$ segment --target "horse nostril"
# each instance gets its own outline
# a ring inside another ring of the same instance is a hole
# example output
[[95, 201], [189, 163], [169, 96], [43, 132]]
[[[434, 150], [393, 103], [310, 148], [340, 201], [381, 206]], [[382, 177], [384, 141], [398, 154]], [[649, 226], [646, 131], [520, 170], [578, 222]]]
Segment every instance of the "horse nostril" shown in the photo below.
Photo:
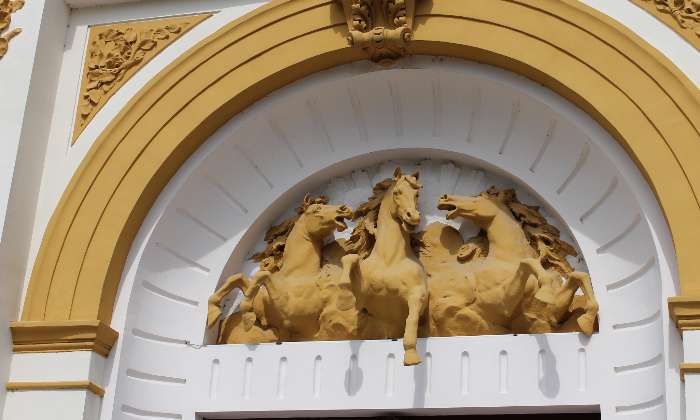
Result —
[[442, 200], [446, 200], [447, 198], [447, 194], [443, 194], [440, 198]]

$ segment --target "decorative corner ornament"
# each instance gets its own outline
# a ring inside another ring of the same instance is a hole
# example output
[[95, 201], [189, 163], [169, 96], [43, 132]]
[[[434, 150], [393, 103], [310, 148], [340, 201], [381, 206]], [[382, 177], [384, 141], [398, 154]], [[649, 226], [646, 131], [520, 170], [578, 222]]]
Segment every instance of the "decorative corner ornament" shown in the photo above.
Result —
[[207, 14], [115, 24], [102, 25], [91, 28], [89, 35], [77, 114], [72, 139], [73, 144], [95, 115], [114, 94], [142, 67], [168, 46], [195, 26], [213, 14]]
[[643, 8], [670, 27], [689, 42], [697, 49], [700, 50], [700, 0], [630, 0], [634, 3]]
[[351, 46], [359, 48], [366, 52], [370, 60], [385, 66], [389, 66], [407, 53], [407, 44], [412, 40], [416, 0], [338, 0], [342, 5], [345, 15], [349, 31], [348, 42]]
[[11, 15], [23, 7], [25, 4], [25, 0], [0, 0], [0, 60], [4, 57], [9, 48], [9, 42], [21, 32], [21, 28], [16, 28], [6, 32], [9, 28], [11, 23]]

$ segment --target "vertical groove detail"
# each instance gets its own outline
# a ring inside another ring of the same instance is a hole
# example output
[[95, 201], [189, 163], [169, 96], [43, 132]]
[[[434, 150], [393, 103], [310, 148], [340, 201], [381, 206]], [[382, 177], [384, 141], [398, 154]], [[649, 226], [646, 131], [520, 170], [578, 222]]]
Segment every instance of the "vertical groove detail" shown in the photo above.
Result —
[[460, 380], [461, 394], [465, 395], [469, 393], [469, 378], [470, 360], [468, 352], [464, 351], [461, 355], [461, 376]]
[[358, 380], [357, 376], [358, 366], [358, 357], [355, 353], [350, 358], [349, 367], [346, 380], [346, 390], [348, 395], [352, 396], [356, 395], [357, 391]]
[[210, 399], [216, 398], [217, 391], [219, 379], [220, 362], [219, 359], [214, 359], [212, 362], [210, 375], [209, 394]]
[[499, 353], [499, 392], [503, 394], [508, 393], [508, 353], [504, 350]]
[[503, 155], [504, 152], [509, 142], [513, 132], [518, 116], [520, 112], [520, 101], [516, 100], [512, 105], [511, 114], [508, 126], [497, 155]]
[[552, 120], [547, 131], [544, 142], [539, 150], [537, 155], [535, 159], [531, 165], [529, 169], [531, 173], [535, 173], [535, 172], [547, 149], [551, 143], [555, 133], [556, 132], [557, 122], [556, 120]]
[[242, 395], [244, 399], [250, 399], [251, 396], [252, 380], [253, 358], [249, 357], [245, 359], [244, 368], [243, 381], [244, 379], [243, 387], [243, 391]]
[[578, 372], [579, 370], [578, 377], [579, 379], [578, 390], [582, 392], [586, 391], [587, 387], [587, 357], [586, 352], [584, 348], [580, 348], [578, 351]]
[[390, 353], [387, 357], [386, 361], [385, 378], [385, 396], [389, 397], [393, 396], [394, 390], [395, 363], [396, 358], [394, 354]]
[[545, 366], [546, 350], [542, 349], [538, 352], [537, 363], [537, 379], [539, 383], [545, 379]]
[[277, 388], [277, 399], [283, 399], [285, 398], [287, 370], [288, 359], [286, 357], [282, 357], [279, 361], [278, 369]]
[[313, 384], [313, 390], [314, 398], [319, 398], [321, 389], [321, 380], [322, 358], [320, 355], [317, 355], [314, 360]]
[[431, 395], [432, 387], [432, 373], [433, 367], [432, 354], [428, 351], [425, 356], [426, 381], [425, 394], [427, 396]]
[[557, 195], [563, 193], [564, 191], [575, 177], [576, 177], [586, 162], [590, 154], [590, 147], [588, 143], [585, 143], [581, 151], [578, 159], [574, 167], [571, 172], [566, 178], [561, 185], [556, 191]]

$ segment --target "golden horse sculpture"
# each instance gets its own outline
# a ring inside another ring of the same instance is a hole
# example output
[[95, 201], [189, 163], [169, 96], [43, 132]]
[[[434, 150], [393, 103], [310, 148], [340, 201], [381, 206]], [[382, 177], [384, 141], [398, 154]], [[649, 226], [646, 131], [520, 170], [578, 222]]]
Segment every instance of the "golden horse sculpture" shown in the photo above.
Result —
[[426, 274], [411, 246], [411, 233], [420, 222], [420, 214], [417, 208], [417, 198], [421, 186], [418, 180], [418, 173], [404, 176], [398, 167], [392, 178], [375, 185], [372, 197], [356, 211], [355, 218], [364, 217], [348, 242], [348, 249], [351, 253], [342, 258], [344, 278], [340, 282], [350, 281], [353, 286], [360, 310], [367, 313], [375, 326], [374, 333], [368, 333], [375, 338], [397, 338], [403, 336], [404, 365], [414, 365], [421, 362], [416, 349], [419, 321], [427, 306], [428, 290]]
[[[438, 264], [430, 252], [423, 251], [421, 259], [431, 275], [429, 320], [430, 335], [441, 336], [491, 334], [514, 332], [538, 333], [573, 330], [568, 319], [574, 318], [581, 332], [590, 335], [594, 332], [598, 306], [588, 274], [574, 271], [566, 260], [566, 255], [576, 255], [574, 248], [560, 240], [558, 230], [547, 223], [535, 208], [526, 206], [517, 201], [513, 190], [499, 191], [493, 188], [475, 197], [466, 197], [445, 195], [440, 198], [437, 208], [448, 211], [446, 219], [463, 218], [478, 226], [487, 241], [472, 240], [468, 247], [456, 251], [454, 261], [438, 259]], [[423, 235], [423, 244], [435, 242], [436, 230], [448, 249], [454, 249], [458, 239], [448, 226], [439, 227], [434, 224]], [[468, 260], [460, 265], [463, 278], [454, 277], [454, 265], [459, 259]], [[579, 287], [583, 292], [583, 302], [576, 298]]]
[[[322, 266], [324, 240], [336, 230], [341, 231], [346, 229], [345, 219], [351, 218], [353, 212], [349, 207], [329, 205], [326, 197], [312, 198], [306, 196], [302, 205], [297, 211], [298, 215], [271, 229], [266, 236], [268, 248], [252, 257], [261, 262], [261, 269], [248, 280], [241, 272], [229, 278], [224, 284], [209, 300], [208, 326], [213, 326], [221, 313], [220, 305], [224, 297], [235, 289], [241, 290], [245, 296], [238, 311], [224, 321], [219, 336], [219, 342], [232, 343], [249, 343], [294, 340], [337, 339], [350, 338], [356, 335], [355, 326], [354, 298], [348, 287], [344, 289], [333, 283], [333, 277], [339, 278], [339, 273], [329, 264]], [[344, 318], [343, 311], [350, 321], [338, 323]], [[328, 325], [320, 325], [323, 318], [328, 320]], [[266, 293], [259, 293], [263, 286]]]
[[[433, 223], [422, 232], [412, 233], [421, 220], [416, 200], [421, 187], [418, 174], [404, 175], [398, 167], [393, 176], [374, 186], [372, 196], [353, 213], [348, 206], [331, 206], [325, 197], [314, 198], [306, 197], [296, 216], [270, 229], [265, 236], [268, 248], [252, 257], [260, 263], [260, 270], [249, 279], [239, 273], [229, 278], [209, 299], [208, 327], [213, 327], [220, 316], [222, 299], [234, 289], [242, 290], [244, 296], [239, 309], [220, 323], [217, 343], [254, 343], [284, 341], [403, 338], [405, 365], [421, 363], [415, 344], [418, 336], [450, 336], [513, 333], [582, 332], [588, 336], [595, 332], [598, 309], [590, 278], [586, 273], [574, 271], [566, 257], [576, 255], [576, 249], [559, 238], [561, 233], [542, 216], [537, 208], [520, 203], [512, 190], [490, 189], [474, 197], [442, 195], [437, 208], [447, 211], [447, 219], [461, 218], [481, 229], [478, 235], [465, 241], [457, 230], [445, 224]], [[350, 239], [323, 243], [335, 230], [342, 231], [347, 227], [344, 220], [352, 217], [357, 222]]]

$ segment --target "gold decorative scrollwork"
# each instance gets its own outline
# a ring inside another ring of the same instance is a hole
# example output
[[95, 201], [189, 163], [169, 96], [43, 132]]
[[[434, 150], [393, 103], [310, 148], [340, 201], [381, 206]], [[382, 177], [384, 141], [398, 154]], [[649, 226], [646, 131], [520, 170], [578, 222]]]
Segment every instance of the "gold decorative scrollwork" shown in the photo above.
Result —
[[348, 38], [349, 44], [365, 51], [372, 61], [385, 65], [391, 65], [399, 58], [406, 54], [406, 48], [412, 37], [413, 21], [415, 10], [415, 0], [340, 0], [344, 10], [350, 34]]
[[139, 69], [174, 41], [211, 14], [135, 22], [124, 24], [107, 25], [91, 28], [86, 54], [85, 67], [73, 136], [73, 142], [112, 95]]
[[630, 0], [644, 9], [672, 28], [698, 49], [700, 49], [700, 0]]
[[22, 31], [21, 28], [16, 28], [8, 31], [11, 24], [11, 15], [21, 8], [25, 5], [25, 0], [0, 0], [0, 60], [4, 57], [8, 50], [10, 41]]

